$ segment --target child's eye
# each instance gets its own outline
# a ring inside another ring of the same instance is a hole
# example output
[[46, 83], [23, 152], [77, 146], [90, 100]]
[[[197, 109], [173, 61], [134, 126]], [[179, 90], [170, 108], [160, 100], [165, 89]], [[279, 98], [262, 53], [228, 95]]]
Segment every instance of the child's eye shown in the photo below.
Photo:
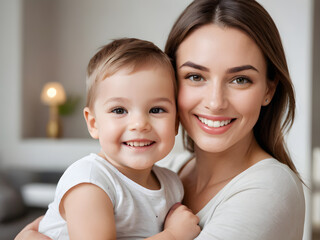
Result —
[[194, 82], [197, 82], [204, 81], [204, 78], [200, 75], [195, 74], [191, 74], [186, 77], [186, 78]]
[[151, 111], [148, 112], [155, 114], [166, 112], [163, 108], [157, 107], [155, 107], [149, 110]]
[[235, 78], [232, 82], [232, 83], [240, 85], [245, 85], [243, 84], [251, 83], [251, 82], [248, 78], [244, 77], [239, 77]]
[[128, 111], [123, 108], [119, 107], [114, 109], [110, 112], [117, 114], [123, 114], [128, 113], [126, 112]]

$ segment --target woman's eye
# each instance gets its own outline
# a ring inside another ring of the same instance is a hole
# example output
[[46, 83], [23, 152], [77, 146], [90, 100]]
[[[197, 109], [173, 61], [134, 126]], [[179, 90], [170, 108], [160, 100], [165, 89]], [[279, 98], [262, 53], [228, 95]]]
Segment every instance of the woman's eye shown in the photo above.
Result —
[[239, 85], [243, 85], [251, 82], [248, 78], [242, 77], [238, 77], [232, 81], [232, 83], [239, 84]]
[[128, 112], [123, 108], [116, 108], [114, 109], [110, 112], [117, 114], [124, 114]]
[[187, 76], [187, 78], [191, 80], [191, 81], [198, 82], [203, 81], [204, 80], [202, 76], [198, 75], [194, 75], [196, 74]]
[[166, 111], [162, 108], [158, 107], [155, 107], [151, 109], [150, 110], [149, 112], [153, 114], [156, 114], [165, 112]]

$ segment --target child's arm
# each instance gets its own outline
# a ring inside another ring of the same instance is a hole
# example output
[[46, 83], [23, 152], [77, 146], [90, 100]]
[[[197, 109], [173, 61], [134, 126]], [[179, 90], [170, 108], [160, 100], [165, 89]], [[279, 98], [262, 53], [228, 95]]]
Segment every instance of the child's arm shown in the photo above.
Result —
[[60, 204], [60, 212], [62, 216], [67, 222], [69, 236], [71, 240], [92, 239], [99, 240], [101, 239], [116, 240], [116, 230], [112, 202], [106, 193], [98, 187], [92, 184], [85, 183], [76, 186], [69, 190], [65, 195]]
[[149, 240], [192, 240], [199, 234], [201, 230], [198, 224], [199, 222], [199, 218], [193, 214], [191, 210], [185, 206], [177, 202], [170, 210], [166, 218], [164, 226], [164, 230], [160, 233], [146, 239]]

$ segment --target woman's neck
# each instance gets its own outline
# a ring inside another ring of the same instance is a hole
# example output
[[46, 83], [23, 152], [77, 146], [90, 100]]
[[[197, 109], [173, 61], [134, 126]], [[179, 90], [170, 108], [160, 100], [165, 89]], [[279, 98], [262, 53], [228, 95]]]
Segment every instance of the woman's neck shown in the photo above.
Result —
[[234, 177], [256, 163], [266, 158], [271, 157], [258, 145], [252, 133], [252, 135], [245, 140], [239, 144], [233, 146], [222, 152], [215, 153], [204, 151], [195, 145], [195, 156], [196, 162], [194, 166], [194, 170], [196, 179], [199, 188], [206, 187], [204, 186], [217, 184], [225, 182], [227, 183]]

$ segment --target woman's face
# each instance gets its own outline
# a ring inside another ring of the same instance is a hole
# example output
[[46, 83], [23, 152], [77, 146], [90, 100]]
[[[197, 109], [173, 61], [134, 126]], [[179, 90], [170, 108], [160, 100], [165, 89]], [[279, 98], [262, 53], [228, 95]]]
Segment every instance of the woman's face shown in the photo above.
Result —
[[236, 146], [241, 147], [248, 146], [253, 137], [253, 128], [258, 119], [261, 107], [267, 105], [271, 99], [275, 88], [266, 78], [266, 63], [263, 54], [254, 41], [241, 31], [234, 28], [223, 28], [213, 24], [208, 24], [196, 30], [185, 39], [178, 48], [176, 61], [179, 85], [178, 105], [181, 123], [198, 148], [208, 152], [222, 152]]

